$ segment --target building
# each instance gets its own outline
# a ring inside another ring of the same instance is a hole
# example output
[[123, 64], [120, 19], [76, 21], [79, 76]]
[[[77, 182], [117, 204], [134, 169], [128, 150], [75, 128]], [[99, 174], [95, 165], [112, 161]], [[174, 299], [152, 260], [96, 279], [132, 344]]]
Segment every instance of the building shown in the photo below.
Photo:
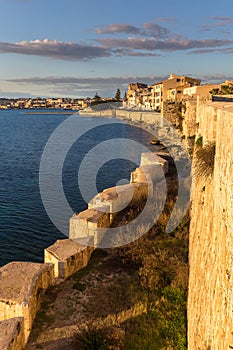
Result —
[[154, 110], [161, 111], [162, 107], [163, 97], [163, 81], [156, 83], [152, 85], [152, 109]]
[[163, 81], [163, 102], [167, 101], [176, 102], [180, 102], [183, 98], [183, 91], [186, 87], [187, 88], [200, 85], [200, 79], [197, 79], [185, 76], [176, 76], [175, 74], [171, 74], [169, 78], [168, 79]]
[[128, 85], [127, 100], [127, 106], [128, 108], [132, 108], [139, 107], [141, 104], [142, 106], [142, 99], [141, 101], [142, 95], [145, 91], [146, 88], [147, 90], [147, 85], [142, 83], [138, 83], [138, 82], [136, 83], [131, 83]]
[[196, 86], [188, 87], [184, 88], [183, 91], [184, 98], [196, 98], [198, 95], [200, 98], [204, 97], [208, 97], [206, 96], [210, 95], [210, 91], [214, 89], [219, 89], [220, 87], [220, 85], [216, 84], [207, 84], [205, 85]]

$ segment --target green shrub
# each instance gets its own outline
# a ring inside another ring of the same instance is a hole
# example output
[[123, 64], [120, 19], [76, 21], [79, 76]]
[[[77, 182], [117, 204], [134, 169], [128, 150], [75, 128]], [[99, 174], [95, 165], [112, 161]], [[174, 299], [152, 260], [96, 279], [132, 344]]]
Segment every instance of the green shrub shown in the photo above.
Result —
[[212, 176], [214, 171], [215, 153], [215, 149], [216, 147], [215, 142], [210, 142], [204, 146], [196, 151], [195, 155], [195, 159], [193, 165], [193, 173], [195, 178], [198, 178], [206, 180]]
[[203, 137], [199, 137], [196, 141], [196, 145], [201, 147], [203, 144]]
[[86, 328], [76, 334], [75, 341], [75, 345], [77, 345], [77, 349], [80, 350], [123, 350], [124, 336], [124, 331], [120, 326], [105, 327], [100, 329], [92, 326], [87, 326]]
[[92, 329], [86, 329], [76, 335], [76, 337], [75, 344], [78, 345], [77, 349], [84, 350], [108, 350], [108, 348], [102, 330]]
[[85, 284], [78, 281], [75, 281], [73, 284], [73, 289], [75, 289], [79, 291], [83, 292], [86, 288]]

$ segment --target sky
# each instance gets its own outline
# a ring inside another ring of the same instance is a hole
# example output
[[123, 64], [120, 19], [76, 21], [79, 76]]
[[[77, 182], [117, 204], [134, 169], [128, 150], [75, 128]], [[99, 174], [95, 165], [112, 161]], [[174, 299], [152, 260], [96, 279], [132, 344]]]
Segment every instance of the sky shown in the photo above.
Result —
[[167, 0], [149, 0], [145, 1], [133, 0], [26, 0], [0, 0], [0, 97], [70, 97], [74, 98], [93, 97], [97, 91], [102, 97], [111, 97], [115, 95], [116, 89], [120, 88], [123, 95], [129, 83], [138, 81], [149, 84], [165, 79], [172, 73], [200, 78], [203, 83], [223, 82], [227, 79], [233, 79], [233, 0], [218, 1], [214, 0], [177, 1]]

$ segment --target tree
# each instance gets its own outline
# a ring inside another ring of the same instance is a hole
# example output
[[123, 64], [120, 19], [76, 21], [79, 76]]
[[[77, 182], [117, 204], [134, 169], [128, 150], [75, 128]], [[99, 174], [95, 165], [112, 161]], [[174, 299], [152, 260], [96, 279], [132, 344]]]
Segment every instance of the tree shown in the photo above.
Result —
[[128, 97], [127, 99], [127, 92], [125, 92], [124, 97], [124, 101], [127, 101]]
[[96, 101], [101, 101], [102, 98], [99, 96], [97, 92], [96, 93], [93, 99]]
[[121, 97], [121, 92], [119, 88], [118, 88], [115, 95], [115, 99], [118, 101], [120, 101]]

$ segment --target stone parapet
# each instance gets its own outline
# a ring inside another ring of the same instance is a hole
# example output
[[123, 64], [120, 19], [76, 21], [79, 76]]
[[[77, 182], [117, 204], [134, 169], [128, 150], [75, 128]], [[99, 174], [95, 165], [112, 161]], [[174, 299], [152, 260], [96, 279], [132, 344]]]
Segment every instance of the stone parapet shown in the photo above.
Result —
[[70, 220], [69, 239], [75, 239], [87, 237], [93, 237], [94, 242], [93, 245], [94, 247], [98, 246], [104, 235], [105, 229], [109, 228], [110, 224], [110, 218], [109, 213], [104, 212], [101, 208], [97, 208], [93, 209], [88, 209], [78, 214], [74, 214]]
[[53, 263], [54, 267], [55, 278], [65, 279], [73, 274], [87, 265], [90, 259], [93, 250], [91, 241], [88, 243], [91, 245], [87, 246], [81, 245], [80, 243], [73, 240], [67, 239], [63, 239], [65, 240], [60, 240], [56, 241], [53, 245], [45, 249], [45, 259], [44, 259], [46, 263]]
[[24, 327], [25, 340], [26, 342], [30, 333], [33, 321], [40, 306], [42, 292], [47, 289], [55, 283], [53, 265], [51, 264], [42, 264], [23, 262], [13, 262], [3, 266], [0, 270], [0, 321], [11, 318], [20, 317], [24, 317]]
[[152, 152], [154, 153], [149, 152], [147, 153], [142, 153], [141, 156], [140, 166], [149, 165], [151, 165], [152, 166], [157, 164], [163, 168], [164, 174], [167, 174], [169, 169], [169, 165], [168, 161], [164, 158], [164, 156], [166, 157], [170, 154], [159, 152]]

